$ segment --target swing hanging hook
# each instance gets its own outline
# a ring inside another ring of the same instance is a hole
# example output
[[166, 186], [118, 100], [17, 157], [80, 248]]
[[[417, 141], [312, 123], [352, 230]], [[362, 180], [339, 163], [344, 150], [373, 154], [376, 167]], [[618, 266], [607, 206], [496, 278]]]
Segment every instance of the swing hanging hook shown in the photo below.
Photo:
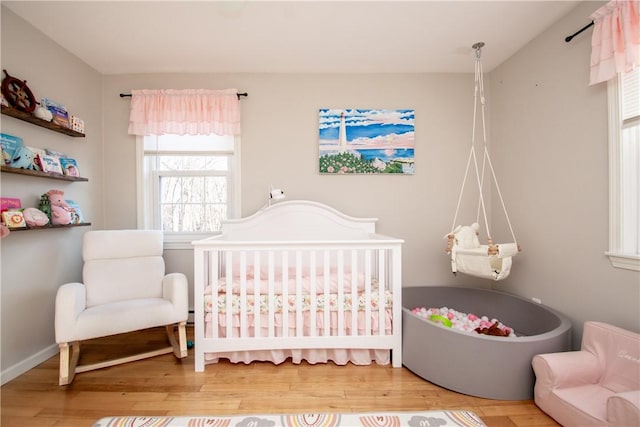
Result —
[[478, 42], [472, 45], [473, 50], [474, 49], [476, 54], [476, 58], [479, 60], [481, 56], [481, 50], [485, 45], [485, 43], [483, 42]]

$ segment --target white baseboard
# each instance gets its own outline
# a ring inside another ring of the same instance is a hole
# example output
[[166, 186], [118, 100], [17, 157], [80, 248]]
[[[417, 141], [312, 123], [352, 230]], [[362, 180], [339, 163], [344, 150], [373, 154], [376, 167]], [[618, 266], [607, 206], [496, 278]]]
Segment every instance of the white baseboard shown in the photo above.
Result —
[[3, 385], [42, 363], [59, 353], [59, 345], [54, 344], [16, 364], [0, 372], [0, 385]]

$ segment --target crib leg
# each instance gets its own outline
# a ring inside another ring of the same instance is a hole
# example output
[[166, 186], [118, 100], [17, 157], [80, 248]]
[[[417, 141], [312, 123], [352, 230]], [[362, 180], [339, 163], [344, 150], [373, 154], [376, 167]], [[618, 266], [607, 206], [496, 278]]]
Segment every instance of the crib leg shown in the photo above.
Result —
[[401, 368], [402, 366], [402, 353], [401, 346], [400, 348], [396, 348], [392, 350], [392, 364], [393, 368]]

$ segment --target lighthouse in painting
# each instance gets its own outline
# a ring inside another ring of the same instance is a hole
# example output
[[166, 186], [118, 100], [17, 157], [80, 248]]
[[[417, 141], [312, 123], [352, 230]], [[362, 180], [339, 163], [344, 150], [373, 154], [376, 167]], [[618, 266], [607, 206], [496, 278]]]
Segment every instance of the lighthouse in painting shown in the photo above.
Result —
[[339, 154], [343, 154], [343, 153], [347, 152], [347, 143], [346, 132], [345, 115], [343, 110], [341, 113], [340, 119], [339, 136], [339, 145], [338, 150]]

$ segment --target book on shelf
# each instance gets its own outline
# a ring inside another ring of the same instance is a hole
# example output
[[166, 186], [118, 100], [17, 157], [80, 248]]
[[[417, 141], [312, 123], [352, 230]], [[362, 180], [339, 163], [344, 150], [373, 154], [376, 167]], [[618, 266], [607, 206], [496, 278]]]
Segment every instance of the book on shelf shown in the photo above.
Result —
[[58, 151], [53, 150], [49, 148], [46, 148], [45, 151], [47, 155], [50, 155], [55, 156], [60, 158], [67, 157], [68, 157], [66, 154]]
[[3, 161], [3, 165], [10, 165], [17, 154], [22, 149], [23, 145], [23, 139], [19, 137], [3, 133], [0, 133], [0, 142], [2, 147]]
[[42, 106], [49, 110], [53, 116], [52, 122], [57, 124], [66, 128], [71, 128], [71, 124], [70, 120], [69, 115], [66, 109], [63, 105], [52, 100], [47, 98], [43, 98], [41, 102]]
[[6, 227], [10, 229], [15, 228], [26, 228], [26, 223], [22, 211], [18, 210], [9, 210], [2, 212], [2, 220]]
[[19, 210], [21, 207], [21, 200], [18, 198], [4, 197], [0, 197], [0, 212], [3, 212], [9, 210]]
[[34, 155], [33, 160], [34, 168], [38, 171], [42, 171], [41, 156], [46, 155], [46, 150], [44, 149], [34, 147], [26, 146], [26, 148], [30, 150], [33, 154]]
[[77, 161], [72, 158], [62, 157], [59, 159], [61, 166], [64, 175], [68, 176], [79, 177], [80, 175], [77, 163]]
[[47, 172], [54, 173], [62, 175], [63, 173], [59, 157], [46, 154], [47, 155], [40, 156], [40, 162], [43, 172]]
[[70, 224], [80, 224], [85, 222], [84, 217], [82, 211], [80, 207], [75, 201], [71, 200], [65, 200], [65, 201], [69, 207], [68, 208], [71, 214], [71, 220]]

